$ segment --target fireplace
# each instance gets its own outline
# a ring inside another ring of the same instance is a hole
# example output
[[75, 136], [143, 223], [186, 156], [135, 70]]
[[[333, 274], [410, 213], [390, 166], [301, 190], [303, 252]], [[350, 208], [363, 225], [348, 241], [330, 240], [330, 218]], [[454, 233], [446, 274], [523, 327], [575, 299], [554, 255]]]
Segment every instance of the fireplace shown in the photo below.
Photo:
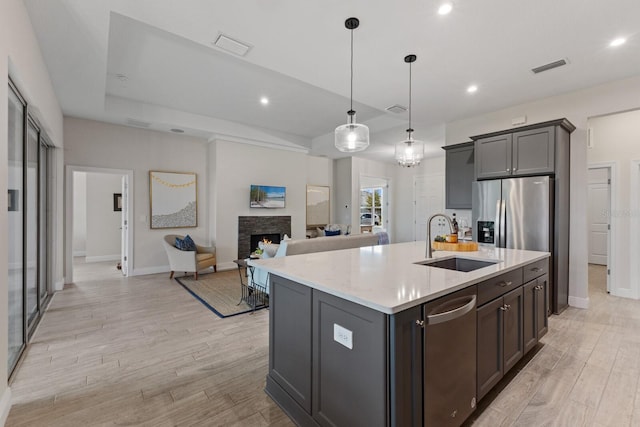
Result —
[[279, 243], [285, 234], [291, 235], [291, 216], [240, 216], [238, 219], [238, 259], [248, 258], [250, 254], [257, 248], [257, 242], [261, 240], [265, 237], [275, 243]]
[[265, 239], [269, 240], [275, 244], [280, 243], [281, 239], [281, 235], [278, 233], [261, 233], [257, 234], [252, 234], [250, 240], [250, 249], [252, 253], [258, 246], [259, 242]]

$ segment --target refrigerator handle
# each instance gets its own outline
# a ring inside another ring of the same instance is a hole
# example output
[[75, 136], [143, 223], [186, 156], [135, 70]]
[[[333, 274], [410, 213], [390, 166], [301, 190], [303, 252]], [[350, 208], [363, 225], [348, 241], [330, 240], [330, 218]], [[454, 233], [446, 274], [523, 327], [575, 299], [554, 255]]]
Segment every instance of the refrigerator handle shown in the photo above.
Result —
[[499, 242], [498, 246], [502, 248], [506, 248], [506, 200], [500, 200], [499, 219]]
[[496, 211], [495, 209], [496, 214], [494, 228], [494, 243], [496, 247], [500, 247], [501, 237], [502, 232], [501, 223], [501, 212], [502, 200], [498, 199], [496, 202]]

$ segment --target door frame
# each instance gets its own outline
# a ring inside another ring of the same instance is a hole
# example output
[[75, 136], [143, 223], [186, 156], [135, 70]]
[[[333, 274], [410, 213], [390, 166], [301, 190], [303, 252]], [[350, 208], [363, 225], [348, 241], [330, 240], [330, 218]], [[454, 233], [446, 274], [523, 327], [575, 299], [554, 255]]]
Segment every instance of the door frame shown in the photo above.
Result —
[[[637, 234], [640, 230], [640, 160], [631, 160], [630, 165], [630, 186], [631, 196], [630, 205], [631, 209], [630, 222], [630, 230], [635, 230]], [[630, 274], [631, 298], [640, 299], [640, 263], [633, 263], [632, 261], [629, 272]], [[630, 260], [639, 259], [640, 255], [640, 239], [630, 236]]]
[[[607, 209], [609, 215], [608, 222], [610, 226], [607, 235], [607, 251], [608, 257], [606, 266], [608, 270], [606, 286], [607, 292], [616, 295], [616, 291], [612, 289], [612, 284], [616, 283], [615, 278], [617, 269], [616, 260], [617, 260], [615, 248], [612, 244], [613, 238], [617, 230], [617, 224], [615, 215], [612, 215], [612, 207], [617, 205], [617, 162], [596, 162], [592, 163], [588, 163], [588, 169], [608, 169], [610, 178], [609, 195], [609, 205]], [[587, 197], [588, 195], [588, 175], [587, 173]]]
[[[74, 172], [100, 173], [125, 176], [128, 181], [127, 192], [126, 196], [130, 207], [126, 212], [127, 216], [126, 220], [129, 225], [126, 231], [127, 237], [127, 252], [126, 256], [130, 266], [134, 265], [133, 262], [133, 245], [134, 225], [131, 204], [131, 196], [133, 193], [133, 170], [92, 167], [72, 165], [65, 165], [65, 206], [64, 229], [65, 238], [64, 241], [64, 252], [65, 256], [64, 267], [64, 282], [69, 283], [73, 283], [73, 194], [74, 190], [73, 181], [73, 176]], [[130, 275], [131, 267], [127, 275]]]

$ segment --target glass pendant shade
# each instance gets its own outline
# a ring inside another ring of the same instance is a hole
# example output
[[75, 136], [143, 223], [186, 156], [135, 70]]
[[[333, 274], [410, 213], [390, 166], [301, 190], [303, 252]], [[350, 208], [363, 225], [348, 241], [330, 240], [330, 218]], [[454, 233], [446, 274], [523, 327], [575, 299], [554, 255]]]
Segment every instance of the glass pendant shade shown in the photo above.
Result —
[[395, 158], [399, 165], [405, 167], [413, 167], [419, 165], [424, 157], [424, 142], [416, 140], [410, 137], [410, 138], [395, 144]]
[[347, 124], [338, 126], [335, 130], [335, 146], [339, 151], [348, 153], [361, 151], [366, 149], [369, 145], [369, 128], [365, 125], [356, 123], [355, 114], [348, 116]]

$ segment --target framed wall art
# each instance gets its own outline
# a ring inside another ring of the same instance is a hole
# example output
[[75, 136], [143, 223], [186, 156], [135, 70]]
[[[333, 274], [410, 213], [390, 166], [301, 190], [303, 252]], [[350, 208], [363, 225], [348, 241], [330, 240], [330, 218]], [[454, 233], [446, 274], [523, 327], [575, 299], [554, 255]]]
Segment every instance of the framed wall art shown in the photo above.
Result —
[[306, 220], [307, 228], [311, 228], [320, 226], [324, 226], [330, 223], [330, 186], [307, 185], [306, 198]]
[[150, 225], [151, 229], [197, 227], [197, 178], [195, 173], [164, 172], [160, 171], [150, 171]]

